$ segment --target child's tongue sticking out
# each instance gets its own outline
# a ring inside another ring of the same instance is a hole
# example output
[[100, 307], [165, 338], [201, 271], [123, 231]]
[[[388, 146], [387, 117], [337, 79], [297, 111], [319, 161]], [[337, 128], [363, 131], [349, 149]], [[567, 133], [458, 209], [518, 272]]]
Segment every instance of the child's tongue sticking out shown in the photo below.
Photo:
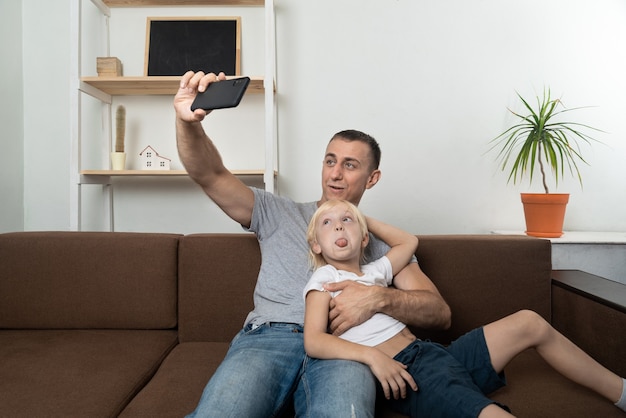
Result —
[[341, 248], [346, 247], [348, 243], [346, 239], [344, 238], [340, 238], [335, 242], [337, 246], [339, 246]]

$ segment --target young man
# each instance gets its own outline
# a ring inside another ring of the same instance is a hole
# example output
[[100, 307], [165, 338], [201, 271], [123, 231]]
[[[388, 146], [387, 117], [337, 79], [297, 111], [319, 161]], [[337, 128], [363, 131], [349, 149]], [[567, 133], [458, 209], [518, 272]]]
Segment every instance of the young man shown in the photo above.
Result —
[[[307, 263], [308, 251], [306, 232], [308, 222], [320, 203], [333, 199], [344, 199], [358, 205], [364, 192], [376, 184], [381, 174], [379, 170], [380, 150], [374, 138], [357, 131], [344, 131], [335, 135], [327, 145], [322, 172], [322, 195], [319, 201], [299, 203], [245, 185], [224, 167], [219, 152], [205, 133], [201, 124], [207, 113], [202, 110], [191, 111], [190, 106], [199, 91], [204, 91], [210, 83], [225, 80], [224, 75], [187, 72], [183, 77], [174, 101], [178, 150], [182, 162], [191, 177], [227, 215], [257, 236], [263, 257], [254, 295], [254, 310], [249, 313], [242, 330], [232, 341], [228, 354], [204, 390], [201, 400], [192, 416], [239, 417], [260, 417], [277, 416], [294, 402], [297, 415], [319, 417], [356, 416], [374, 416], [375, 382], [367, 366], [353, 361], [318, 361], [306, 357], [303, 344], [304, 303], [302, 291], [311, 273]], [[406, 323], [426, 328], [447, 328], [450, 323], [450, 310], [434, 285], [414, 262], [399, 272], [394, 281], [396, 288], [374, 288], [349, 281], [334, 284], [333, 291], [342, 290], [342, 296], [335, 299], [329, 316], [331, 329], [338, 335], [366, 320], [378, 312], [383, 312]], [[378, 240], [373, 240], [368, 249], [372, 257], [378, 258], [387, 252], [389, 246]]]

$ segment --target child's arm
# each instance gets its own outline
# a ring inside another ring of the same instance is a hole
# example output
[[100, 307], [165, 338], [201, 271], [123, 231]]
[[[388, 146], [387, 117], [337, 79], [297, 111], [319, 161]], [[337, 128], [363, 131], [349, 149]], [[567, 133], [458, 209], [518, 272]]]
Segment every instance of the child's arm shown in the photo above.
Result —
[[388, 400], [393, 396], [396, 399], [405, 398], [407, 382], [412, 390], [417, 390], [417, 386], [411, 375], [406, 370], [406, 366], [394, 360], [375, 347], [371, 347], [351, 342], [327, 333], [329, 304], [331, 297], [329, 293], [315, 290], [310, 290], [306, 297], [306, 305], [304, 325], [304, 347], [309, 356], [322, 359], [339, 359], [357, 361], [368, 365], [374, 375], [380, 383]]
[[366, 218], [369, 231], [385, 242], [391, 247], [386, 255], [391, 263], [394, 276], [408, 264], [417, 249], [419, 239], [415, 236], [398, 228], [367, 216]]

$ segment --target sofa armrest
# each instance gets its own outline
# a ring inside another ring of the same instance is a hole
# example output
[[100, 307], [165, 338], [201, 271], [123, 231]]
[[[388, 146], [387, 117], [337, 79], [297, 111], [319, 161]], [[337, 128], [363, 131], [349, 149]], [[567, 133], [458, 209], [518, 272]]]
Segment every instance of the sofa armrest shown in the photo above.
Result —
[[624, 335], [626, 328], [626, 285], [581, 271], [575, 270], [553, 270], [552, 275], [552, 325], [581, 348], [602, 364], [622, 376], [626, 375], [626, 339]]

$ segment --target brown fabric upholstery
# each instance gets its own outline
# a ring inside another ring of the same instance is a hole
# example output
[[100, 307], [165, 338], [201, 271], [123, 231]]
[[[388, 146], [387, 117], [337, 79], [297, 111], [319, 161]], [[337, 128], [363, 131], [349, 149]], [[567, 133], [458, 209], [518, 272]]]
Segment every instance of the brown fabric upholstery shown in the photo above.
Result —
[[176, 331], [92, 330], [1, 330], [0, 335], [0, 416], [16, 418], [49, 417], [112, 417], [117, 415], [140, 389], [149, 381], [161, 362], [177, 342]]
[[0, 235], [0, 416], [21, 417], [115, 417], [149, 380], [167, 354], [177, 343], [177, 265], [178, 235], [168, 234], [96, 233], [78, 232], [26, 232]]
[[169, 234], [61, 232], [26, 232], [0, 235], [0, 328], [40, 329], [65, 328], [153, 329], [174, 328], [177, 322], [176, 302], [177, 298], [177, 260], [178, 236]]
[[[260, 262], [260, 249], [253, 234], [200, 234], [185, 236], [165, 234], [37, 232], [0, 234], [0, 416], [101, 417], [181, 417], [194, 409], [208, 380], [219, 365], [233, 336], [239, 331], [250, 308]], [[453, 310], [452, 329], [442, 332], [416, 330], [421, 337], [447, 343], [471, 329], [522, 309], [533, 309], [549, 320], [552, 311], [555, 325], [599, 359], [624, 374], [626, 308], [618, 309], [560, 286], [551, 296], [550, 241], [517, 236], [481, 235], [454, 235], [446, 236], [421, 236], [417, 255], [422, 269], [429, 275]], [[555, 417], [624, 416], [619, 410], [596, 394], [572, 384], [546, 365], [532, 350], [517, 356], [505, 370], [509, 386], [492, 394], [492, 398], [510, 406], [518, 417]], [[400, 417], [379, 404], [378, 417]]]
[[609, 402], [593, 392], [572, 382], [556, 372], [533, 350], [528, 350], [518, 356], [506, 368], [507, 386], [492, 394], [491, 398], [510, 407], [514, 414], [519, 417], [540, 418], [567, 417], [624, 417], [624, 413]]
[[181, 418], [193, 411], [200, 399], [204, 387], [221, 362], [228, 349], [228, 343], [218, 342], [187, 342], [179, 345], [170, 353], [157, 373], [144, 389], [132, 401], [119, 417], [123, 418], [138, 417]]
[[[553, 325], [599, 362], [622, 376], [626, 376], [626, 351], [624, 351], [626, 343], [626, 316], [624, 308], [620, 309], [600, 303], [592, 298], [588, 298], [580, 294], [555, 285], [553, 289]], [[625, 287], [615, 282], [611, 282], [596, 276], [596, 286], [608, 284], [612, 288], [617, 288], [623, 295]], [[616, 357], [614, 353], [624, 353]], [[616, 333], [615, 330], [622, 330]], [[620, 293], [616, 290], [616, 294]]]
[[439, 236], [420, 236], [417, 257], [423, 271], [431, 278], [452, 310], [452, 325], [449, 330], [442, 332], [423, 331], [415, 330], [419, 337], [427, 338], [447, 344], [469, 330], [496, 320], [521, 309], [533, 309], [549, 321], [550, 309], [550, 288], [551, 254], [549, 241], [520, 236], [486, 235], [441, 235]]
[[179, 267], [179, 338], [181, 342], [200, 341], [230, 342], [233, 337], [242, 327], [247, 313], [252, 310], [253, 304], [252, 295], [261, 263], [259, 244], [253, 234], [196, 234], [182, 237], [180, 244]]

